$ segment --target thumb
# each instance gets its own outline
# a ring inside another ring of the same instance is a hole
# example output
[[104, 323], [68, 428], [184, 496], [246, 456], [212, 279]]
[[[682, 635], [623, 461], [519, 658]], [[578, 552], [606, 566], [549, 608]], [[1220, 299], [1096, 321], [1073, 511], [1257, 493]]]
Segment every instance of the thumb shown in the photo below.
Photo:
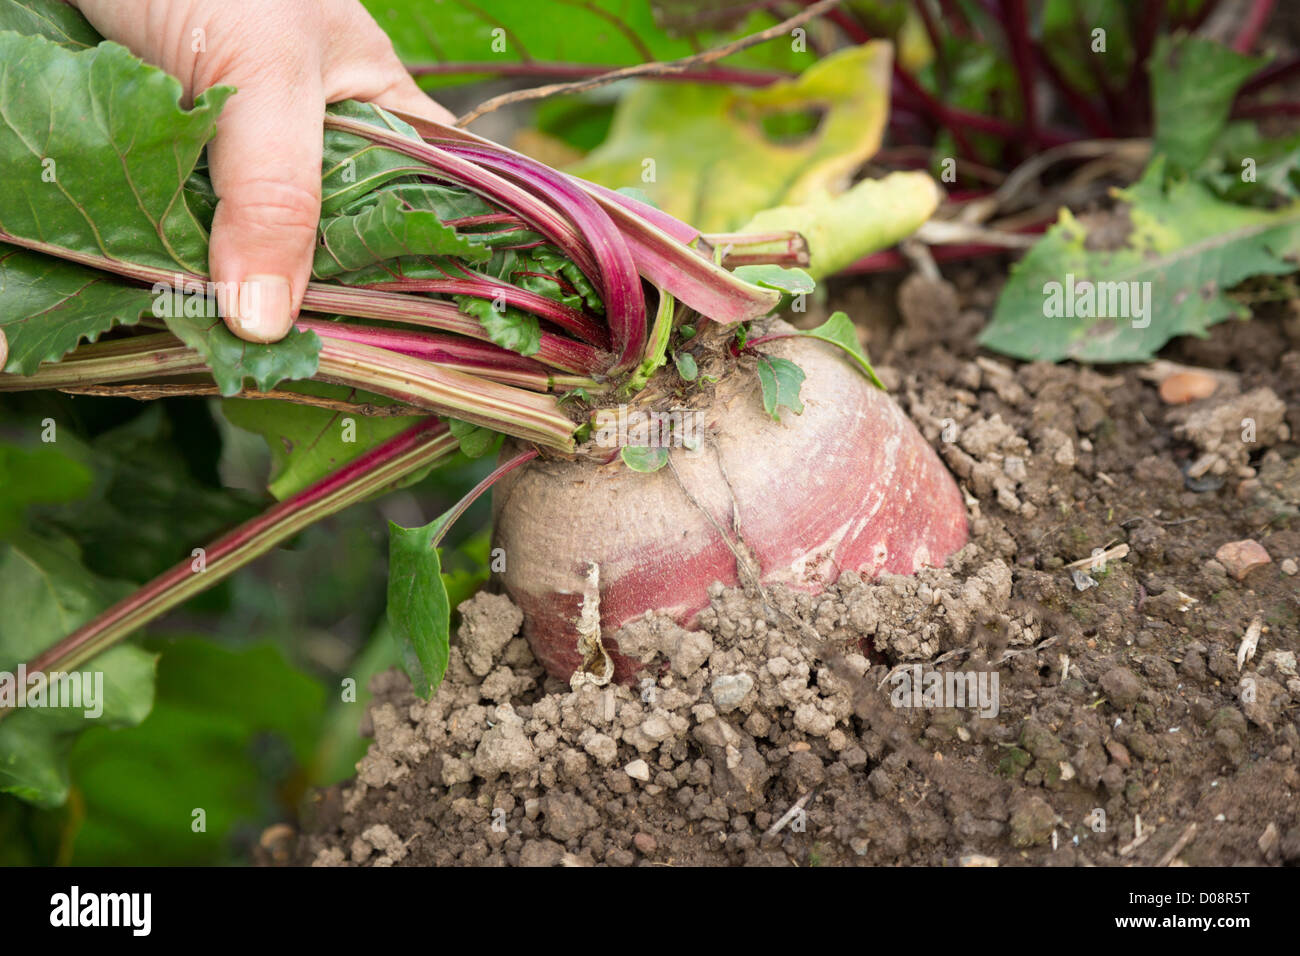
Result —
[[8, 344], [4, 329], [0, 326], [0, 372], [3, 372], [8, 359]]
[[208, 263], [226, 323], [235, 336], [254, 342], [274, 342], [287, 335], [296, 316], [310, 276], [319, 219], [324, 100], [318, 72], [305, 69], [299, 75], [277, 76], [268, 70], [245, 84], [233, 83], [240, 89], [227, 103], [209, 151], [212, 179], [217, 198]]

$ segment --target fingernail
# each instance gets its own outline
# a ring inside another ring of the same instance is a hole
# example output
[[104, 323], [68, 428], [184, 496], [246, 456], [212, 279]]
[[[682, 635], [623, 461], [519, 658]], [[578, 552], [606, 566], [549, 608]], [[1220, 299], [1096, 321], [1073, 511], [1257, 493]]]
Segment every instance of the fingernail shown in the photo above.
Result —
[[239, 301], [230, 322], [233, 331], [243, 339], [260, 342], [275, 342], [284, 337], [291, 327], [291, 289], [289, 281], [282, 276], [256, 274], [248, 276], [240, 284]]

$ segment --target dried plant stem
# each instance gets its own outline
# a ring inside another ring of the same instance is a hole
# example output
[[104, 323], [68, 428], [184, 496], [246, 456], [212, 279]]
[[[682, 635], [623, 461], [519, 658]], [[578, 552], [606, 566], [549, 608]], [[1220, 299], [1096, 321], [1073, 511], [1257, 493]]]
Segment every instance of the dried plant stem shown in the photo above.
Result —
[[708, 51], [668, 62], [647, 62], [578, 81], [553, 84], [504, 94], [489, 99], [455, 121], [457, 127], [464, 127], [485, 114], [506, 106], [556, 95], [583, 92], [624, 79], [680, 73], [695, 67], [708, 65], [747, 48], [780, 36], [839, 5], [844, 0], [820, 0], [797, 14], [763, 31], [719, 46]]

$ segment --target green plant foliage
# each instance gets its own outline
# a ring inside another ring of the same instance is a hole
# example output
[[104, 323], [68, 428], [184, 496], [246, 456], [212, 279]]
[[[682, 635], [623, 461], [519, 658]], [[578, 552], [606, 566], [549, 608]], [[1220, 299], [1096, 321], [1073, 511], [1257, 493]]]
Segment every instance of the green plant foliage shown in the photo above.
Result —
[[803, 405], [799, 395], [805, 375], [798, 365], [787, 359], [769, 356], [761, 356], [758, 362], [757, 369], [762, 391], [762, 398], [765, 412], [775, 421], [780, 422], [779, 408], [784, 407], [798, 414], [802, 413]]
[[[132, 645], [119, 645], [88, 662], [77, 672], [90, 676], [90, 687], [98, 686], [97, 674], [102, 675], [101, 713], [87, 717], [87, 707], [28, 707], [10, 710], [0, 722], [0, 793], [9, 793], [38, 806], [53, 807], [65, 801], [69, 787], [68, 754], [77, 736], [92, 727], [114, 728], [137, 725], [149, 714], [153, 698], [155, 657]], [[18, 667], [124, 595], [130, 588], [92, 576], [81, 564], [75, 545], [65, 540], [47, 540], [26, 533], [11, 535], [8, 543], [0, 546], [0, 627], [0, 691], [0, 698], [9, 708], [16, 704]], [[5, 699], [5, 684], [13, 697]]]
[[1132, 227], [1123, 245], [1115, 249], [1090, 249], [1086, 228], [1067, 211], [1014, 268], [998, 302], [992, 321], [980, 337], [981, 343], [1006, 354], [1026, 359], [1114, 362], [1147, 360], [1174, 335], [1201, 334], [1216, 321], [1248, 315], [1248, 309], [1227, 297], [1226, 291], [1250, 276], [1287, 274], [1296, 268], [1287, 258], [1300, 249], [1300, 203], [1272, 211], [1226, 203], [1195, 181], [1181, 181], [1164, 188], [1164, 163], [1157, 159], [1138, 183], [1119, 193]]

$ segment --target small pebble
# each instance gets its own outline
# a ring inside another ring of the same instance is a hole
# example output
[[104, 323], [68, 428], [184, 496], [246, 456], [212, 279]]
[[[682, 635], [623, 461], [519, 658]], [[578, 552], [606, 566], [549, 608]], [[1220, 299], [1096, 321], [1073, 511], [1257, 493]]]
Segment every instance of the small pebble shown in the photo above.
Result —
[[1226, 543], [1216, 551], [1215, 557], [1236, 580], [1243, 580], [1251, 570], [1271, 562], [1271, 558], [1266, 550], [1259, 543], [1252, 539], [1245, 539]]
[[1212, 375], [1199, 371], [1184, 371], [1172, 374], [1161, 381], [1158, 391], [1161, 398], [1166, 404], [1184, 404], [1211, 396], [1218, 389], [1218, 383]]

